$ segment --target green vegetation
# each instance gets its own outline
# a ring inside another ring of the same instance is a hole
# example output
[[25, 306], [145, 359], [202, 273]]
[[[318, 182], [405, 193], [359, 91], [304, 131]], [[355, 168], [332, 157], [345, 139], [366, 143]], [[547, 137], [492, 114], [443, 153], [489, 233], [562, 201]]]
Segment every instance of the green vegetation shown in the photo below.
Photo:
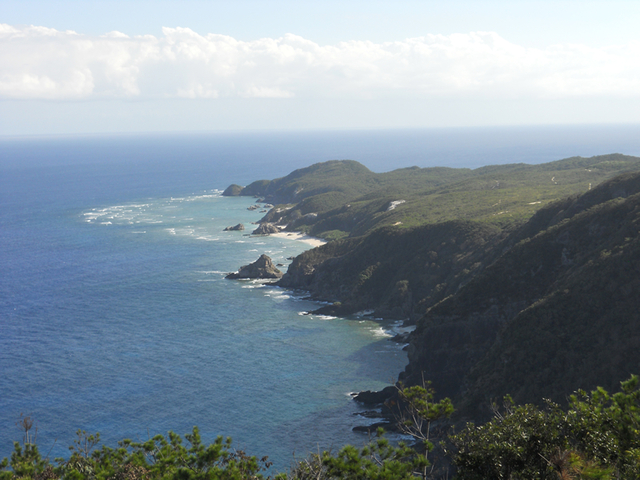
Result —
[[[397, 398], [401, 405], [403, 430], [420, 441], [413, 449], [403, 442], [393, 446], [378, 429], [377, 436], [362, 448], [346, 445], [336, 453], [325, 451], [295, 462], [288, 472], [273, 475], [278, 480], [404, 480], [419, 478], [453, 478], [461, 480], [498, 479], [522, 480], [537, 479], [634, 479], [640, 477], [640, 382], [636, 375], [621, 383], [621, 390], [613, 395], [600, 387], [589, 394], [581, 390], [572, 395], [567, 410], [547, 400], [544, 409], [529, 404], [517, 406], [507, 395], [501, 408], [493, 404], [494, 417], [483, 425], [467, 424], [436, 441], [447, 457], [441, 465], [431, 465], [428, 455], [435, 445], [429, 440], [432, 423], [448, 417], [454, 409], [449, 399], [434, 401], [434, 393], [428, 384], [400, 389]], [[34, 422], [28, 416], [20, 421], [25, 433], [22, 444], [16, 441], [13, 456], [0, 462], [0, 480], [103, 479], [175, 479], [240, 480], [263, 479], [271, 464], [265, 456], [261, 459], [233, 449], [230, 439], [217, 438], [213, 444], [203, 444], [197, 427], [184, 438], [170, 431], [167, 437], [160, 435], [141, 443], [123, 440], [116, 449], [103, 446], [98, 449], [99, 436], [78, 432], [69, 459], [57, 459], [54, 463], [42, 458], [30, 432]]]
[[478, 420], [487, 418], [491, 413], [483, 407], [492, 398], [500, 398], [510, 392], [517, 403], [536, 403], [542, 396], [564, 405], [572, 391], [582, 387], [590, 389], [600, 385], [610, 390], [631, 371], [637, 371], [640, 364], [640, 324], [638, 320], [640, 270], [640, 173], [620, 175], [583, 195], [563, 200], [542, 209], [529, 222], [494, 244], [485, 258], [492, 258], [453, 295], [430, 307], [412, 335], [408, 366], [402, 379], [409, 384], [419, 381], [423, 373], [432, 380], [436, 390], [454, 399], [462, 414]]
[[640, 395], [638, 376], [633, 376], [623, 383], [621, 391], [611, 396], [604, 388], [599, 388], [588, 394], [582, 390], [570, 397], [569, 407], [566, 411], [548, 400], [543, 410], [531, 405], [515, 406], [510, 397], [505, 397], [503, 409], [494, 406], [495, 416], [491, 421], [481, 426], [469, 424], [460, 433], [452, 435], [450, 449], [458, 470], [457, 478], [467, 480], [494, 478], [492, 479], [611, 479], [618, 478], [629, 479], [640, 478]]
[[[616, 154], [588, 158], [576, 157], [540, 165], [515, 164], [483, 167], [475, 170], [446, 168], [406, 168], [377, 175], [355, 161], [333, 161], [312, 165], [279, 179], [257, 181], [239, 191], [232, 185], [227, 195], [257, 195], [276, 205], [261, 221], [274, 223], [334, 242], [342, 242], [341, 247], [323, 247], [323, 251], [305, 254], [291, 266], [281, 286], [307, 289], [318, 299], [341, 303], [341, 307], [331, 313], [347, 315], [363, 309], [375, 309], [378, 316], [417, 321], [435, 304], [456, 292], [496, 259], [507, 245], [501, 242], [532, 219], [537, 212], [572, 195], [589, 193], [600, 183], [620, 173], [640, 169], [640, 158]], [[398, 282], [407, 282], [403, 290], [396, 289]], [[340, 251], [340, 261], [336, 261], [335, 251]]]
[[[616, 154], [589, 158], [576, 157], [541, 165], [503, 165], [477, 169], [411, 168], [377, 175], [356, 162], [333, 161], [298, 170], [281, 179], [257, 181], [247, 187], [231, 186], [226, 195], [258, 195], [277, 205], [262, 219], [332, 240], [295, 258], [279, 285], [309, 290], [314, 297], [334, 302], [322, 310], [343, 315], [374, 307], [377, 315], [414, 321], [417, 329], [410, 335], [409, 364], [400, 376], [399, 391], [385, 405], [397, 414], [397, 428], [417, 443], [393, 445], [379, 433], [366, 445], [310, 455], [275, 477], [284, 480], [455, 478], [462, 480], [490, 479], [640, 479], [640, 380], [635, 375], [623, 382], [619, 393], [607, 393], [640, 364], [640, 158]], [[143, 442], [121, 441], [118, 448], [98, 447], [99, 436], [79, 431], [69, 459], [43, 459], [30, 433], [33, 421], [22, 417], [23, 443], [16, 442], [12, 457], [0, 463], [0, 479], [263, 479], [271, 463], [234, 449], [229, 438], [204, 445], [196, 428], [183, 438], [171, 432]], [[495, 398], [505, 398], [501, 407], [496, 406]]]
[[340, 300], [341, 308], [328, 313], [347, 315], [356, 311], [376, 308], [376, 316], [402, 319], [407, 317], [420, 318], [428, 308], [457, 291], [460, 285], [468, 281], [476, 274], [487, 254], [487, 248], [500, 236], [501, 230], [496, 226], [467, 220], [446, 222], [404, 230], [389, 227], [380, 229], [365, 237], [345, 238], [306, 252], [296, 258], [279, 284], [285, 287], [302, 288], [308, 290], [316, 297], [335, 302]]
[[[357, 162], [328, 162], [297, 171], [282, 179], [260, 181], [230, 194], [261, 196], [277, 206], [262, 219], [331, 240], [324, 246], [307, 251], [295, 259], [278, 285], [308, 290], [314, 298], [333, 302], [321, 312], [342, 315], [374, 308], [376, 316], [404, 319], [417, 326], [409, 338], [409, 363], [398, 379], [406, 386], [390, 402], [401, 406], [397, 427], [418, 441], [416, 453], [378, 438], [364, 448], [346, 447], [335, 454], [315, 454], [294, 465], [286, 478], [435, 478], [448, 473], [447, 463], [433, 469], [445, 452], [459, 479], [640, 478], [640, 390], [637, 376], [623, 382], [621, 391], [612, 396], [607, 392], [640, 366], [640, 158], [616, 154], [588, 158], [576, 157], [540, 165], [502, 165], [476, 169], [405, 169], [375, 175]], [[444, 435], [446, 425], [456, 425], [458, 430]], [[425, 377], [444, 398], [438, 400]], [[494, 399], [505, 397], [502, 408], [495, 406]], [[589, 395], [583, 391], [570, 395], [578, 388], [594, 389]], [[452, 413], [452, 402], [457, 408], [450, 421], [443, 419]]]
[[[191, 433], [185, 435], [186, 446], [181, 437], [170, 431], [167, 438], [159, 434], [148, 441], [140, 443], [129, 440], [120, 441], [117, 450], [106, 446], [94, 450], [100, 440], [99, 434], [89, 435], [83, 431], [77, 431], [78, 438], [70, 448], [71, 454], [70, 459], [56, 459], [56, 467], [47, 459], [42, 459], [37, 447], [28, 436], [28, 429], [23, 444], [15, 442], [10, 462], [5, 458], [1, 466], [0, 479], [5, 480], [21, 478], [28, 479], [140, 479], [144, 478], [155, 479], [207, 479], [244, 480], [262, 478], [260, 472], [266, 470], [270, 465], [266, 458], [259, 460], [242, 452], [231, 449], [231, 439], [218, 437], [213, 444], [203, 445], [198, 428], [194, 427]], [[12, 470], [5, 470], [9, 465]]]
[[[475, 170], [439, 167], [422, 169], [415, 167], [377, 174], [355, 161], [329, 161], [298, 170], [281, 179], [257, 181], [242, 189], [232, 184], [224, 195], [247, 195], [263, 197], [276, 206], [262, 220], [287, 225], [289, 230], [300, 230], [322, 238], [334, 239], [338, 230], [351, 237], [369, 234], [377, 228], [388, 226], [403, 229], [458, 219], [465, 219], [492, 223], [502, 227], [521, 224], [544, 205], [570, 195], [587, 192], [590, 188], [618, 174], [640, 169], [640, 158], [616, 154], [588, 158], [576, 157], [540, 165], [515, 164], [483, 167]], [[392, 202], [405, 201], [390, 209]], [[293, 207], [286, 210], [280, 210], [285, 205]]]

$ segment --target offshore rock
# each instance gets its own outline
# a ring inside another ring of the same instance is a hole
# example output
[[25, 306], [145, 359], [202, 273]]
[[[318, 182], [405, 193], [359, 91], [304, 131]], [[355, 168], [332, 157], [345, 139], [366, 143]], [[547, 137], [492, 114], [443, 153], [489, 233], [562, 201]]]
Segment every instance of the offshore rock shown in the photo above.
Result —
[[256, 229], [252, 232], [252, 234], [257, 235], [268, 235], [274, 233], [279, 233], [280, 229], [274, 225], [270, 223], [263, 223]]
[[234, 226], [230, 226], [226, 227], [223, 231], [244, 231], [245, 229], [244, 225], [241, 223]]
[[257, 261], [245, 266], [240, 267], [239, 272], [231, 273], [225, 277], [228, 279], [273, 279], [282, 277], [283, 273], [275, 267], [270, 257], [264, 254], [262, 254]]

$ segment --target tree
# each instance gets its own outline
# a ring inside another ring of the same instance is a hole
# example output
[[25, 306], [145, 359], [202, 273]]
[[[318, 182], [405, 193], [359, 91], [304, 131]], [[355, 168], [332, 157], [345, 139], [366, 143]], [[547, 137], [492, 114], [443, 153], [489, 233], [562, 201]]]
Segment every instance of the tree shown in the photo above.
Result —
[[416, 454], [415, 450], [402, 443], [395, 447], [383, 436], [384, 430], [378, 429], [376, 438], [360, 449], [350, 445], [344, 447], [334, 456], [325, 451], [322, 459], [326, 468], [327, 478], [346, 480], [407, 480], [415, 478], [414, 473], [419, 472], [428, 466], [426, 458]]
[[48, 459], [42, 460], [35, 443], [25, 443], [24, 448], [16, 441], [10, 463], [6, 458], [0, 465], [0, 480], [14, 480], [18, 478], [41, 480], [49, 480], [60, 478], [74, 480], [107, 480], [167, 479], [184, 480], [257, 480], [263, 478], [261, 472], [269, 468], [271, 464], [265, 456], [260, 460], [241, 451], [232, 449], [231, 439], [219, 437], [211, 444], [205, 445], [202, 441], [198, 428], [194, 427], [191, 433], [185, 435], [186, 446], [180, 435], [169, 431], [168, 437], [158, 435], [142, 443], [125, 440], [119, 442], [119, 448], [114, 449], [104, 446], [100, 449], [95, 449], [100, 440], [99, 434], [89, 435], [80, 429], [77, 433], [78, 437], [70, 448], [72, 454], [68, 460], [56, 459], [58, 466], [54, 468]]
[[640, 478], [640, 392], [638, 376], [633, 376], [628, 380], [621, 383], [621, 391], [612, 395], [600, 387], [590, 393], [579, 391], [570, 397], [568, 409], [563, 411], [558, 404], [547, 401], [544, 409], [531, 405], [515, 406], [509, 396], [505, 398], [503, 407], [494, 409], [494, 419], [480, 427], [470, 423], [460, 432], [451, 436], [452, 446], [450, 452], [458, 469], [458, 478], [463, 480], [491, 478], [502, 479], [538, 479], [579, 478], [583, 479]]
[[435, 400], [435, 391], [423, 377], [422, 384], [409, 387], [398, 386], [399, 400], [397, 417], [399, 430], [403, 433], [411, 436], [422, 443], [421, 447], [424, 449], [424, 465], [420, 474], [425, 480], [432, 471], [433, 467], [427, 457], [434, 447], [430, 439], [432, 423], [450, 417], [454, 411], [453, 404], [449, 398], [445, 398], [437, 402]]

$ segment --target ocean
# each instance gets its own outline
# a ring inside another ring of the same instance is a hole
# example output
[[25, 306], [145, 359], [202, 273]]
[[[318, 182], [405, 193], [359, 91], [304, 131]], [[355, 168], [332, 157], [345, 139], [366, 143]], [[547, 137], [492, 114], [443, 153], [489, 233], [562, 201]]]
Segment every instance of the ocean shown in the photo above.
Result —
[[247, 209], [256, 199], [221, 197], [221, 191], [231, 183], [245, 184], [258, 179], [279, 177], [315, 162], [336, 159], [355, 159], [377, 172], [412, 166], [448, 166], [474, 168], [488, 164], [545, 162], [576, 155], [587, 156], [616, 152], [640, 156], [640, 126], [531, 127], [371, 131], [273, 132], [112, 135], [37, 137], [0, 137], [0, 458], [10, 455], [13, 442], [23, 437], [16, 423], [22, 413], [36, 419], [39, 450], [52, 458], [66, 455], [78, 429], [101, 434], [102, 443], [113, 447], [123, 438], [142, 440], [171, 430], [184, 435], [196, 424], [207, 442], [219, 435], [232, 437], [235, 447], [276, 462], [271, 473], [287, 468], [292, 460], [322, 448], [337, 448], [346, 443], [362, 444], [368, 438], [351, 430], [372, 421], [356, 414], [363, 409], [351, 400], [350, 392], [383, 387], [393, 383], [408, 361], [402, 346], [388, 340], [400, 324], [364, 316], [345, 319], [304, 314], [321, 305], [306, 299], [304, 292], [284, 290], [255, 281], [229, 281], [224, 276], [266, 253], [285, 268], [290, 258], [311, 247], [307, 243], [287, 238], [245, 236], [246, 232], [222, 232], [226, 226], [257, 221], [264, 214]]

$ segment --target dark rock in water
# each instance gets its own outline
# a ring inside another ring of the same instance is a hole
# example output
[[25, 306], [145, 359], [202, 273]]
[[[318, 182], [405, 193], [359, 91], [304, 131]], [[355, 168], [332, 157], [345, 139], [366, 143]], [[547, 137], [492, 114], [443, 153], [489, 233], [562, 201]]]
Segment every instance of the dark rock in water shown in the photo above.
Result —
[[370, 425], [362, 426], [356, 426], [352, 428], [352, 431], [357, 432], [371, 434], [375, 434], [378, 428], [382, 428], [386, 431], [392, 430], [393, 423], [387, 422], [377, 422]]
[[247, 210], [254, 211], [252, 210], [256, 210], [260, 207], [256, 205], [252, 205], [248, 207], [247, 206]]
[[242, 231], [245, 229], [244, 225], [240, 223], [234, 226], [229, 226], [224, 229], [224, 231]]
[[240, 196], [243, 189], [243, 187], [236, 184], [231, 185], [225, 189], [222, 195], [225, 196]]
[[280, 229], [274, 225], [270, 223], [263, 223], [256, 229], [252, 232], [255, 235], [268, 235], [274, 233], [279, 233]]
[[278, 278], [282, 277], [283, 273], [275, 267], [270, 257], [264, 254], [262, 254], [257, 261], [245, 266], [241, 267], [238, 272], [229, 274], [225, 277], [228, 279], [261, 279]]
[[311, 312], [316, 315], [320, 315], [335, 316], [339, 317], [342, 316], [346, 316], [352, 313], [348, 306], [346, 308], [338, 302], [330, 305], [326, 305], [315, 310]]
[[394, 395], [397, 391], [396, 386], [389, 386], [380, 391], [364, 391], [357, 394], [354, 398], [354, 400], [367, 405], [375, 405], [383, 403]]
[[365, 418], [372, 419], [377, 419], [386, 418], [380, 410], [366, 410], [368, 411], [357, 412], [353, 415]]
[[390, 340], [397, 343], [409, 343], [410, 332], [405, 332], [407, 333], [399, 333], [392, 338]]

